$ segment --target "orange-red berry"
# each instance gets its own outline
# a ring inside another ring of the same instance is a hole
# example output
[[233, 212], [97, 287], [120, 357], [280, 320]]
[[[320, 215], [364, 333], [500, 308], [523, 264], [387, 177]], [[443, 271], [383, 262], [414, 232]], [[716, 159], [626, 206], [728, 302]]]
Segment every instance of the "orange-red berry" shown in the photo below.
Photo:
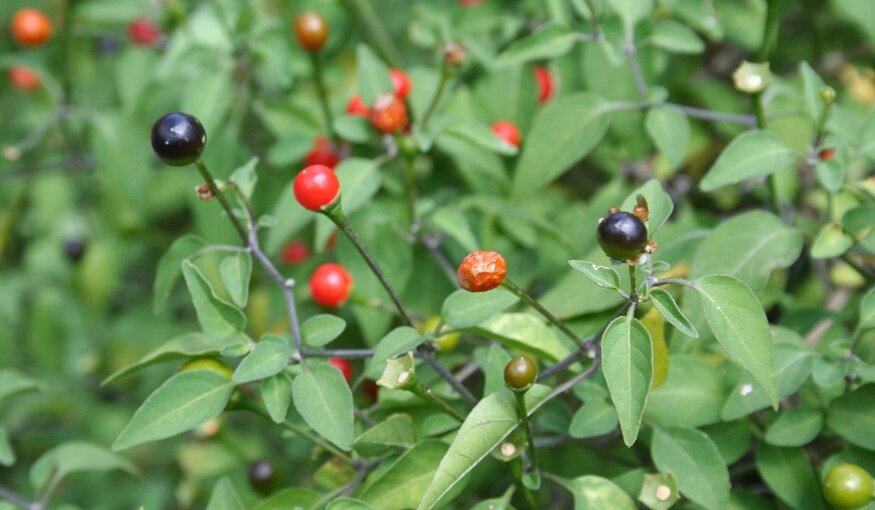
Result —
[[371, 109], [369, 118], [371, 123], [378, 132], [385, 134], [394, 133], [402, 131], [408, 126], [408, 113], [407, 108], [403, 100], [392, 94], [385, 93], [379, 95], [376, 99]]
[[818, 158], [822, 161], [828, 161], [833, 159], [835, 155], [835, 151], [832, 149], [822, 149], [818, 154]]
[[296, 19], [294, 27], [296, 37], [301, 47], [310, 52], [315, 53], [322, 49], [327, 41], [329, 34], [329, 29], [327, 24], [323, 17], [317, 13], [311, 11], [307, 11], [299, 15]]
[[492, 124], [491, 129], [496, 136], [511, 145], [519, 147], [521, 140], [521, 135], [519, 130], [516, 125], [508, 121], [499, 121]]
[[339, 163], [340, 159], [339, 155], [335, 151], [332, 142], [327, 138], [319, 136], [314, 141], [313, 149], [305, 156], [305, 163], [308, 165], [323, 165], [333, 169]]
[[549, 71], [543, 67], [539, 66], [534, 68], [534, 73], [539, 89], [538, 99], [541, 104], [545, 103], [551, 99], [553, 94], [554, 88], [553, 78]]
[[15, 66], [10, 68], [8, 74], [10, 83], [17, 88], [24, 91], [32, 91], [38, 89], [41, 84], [38, 74], [28, 67], [20, 66]]
[[491, 290], [497, 287], [504, 281], [507, 271], [507, 263], [502, 255], [493, 251], [475, 251], [467, 255], [457, 269], [458, 282], [462, 288], [471, 292], [482, 292]]
[[160, 30], [149, 19], [140, 17], [130, 22], [128, 26], [128, 34], [130, 38], [134, 43], [145, 46], [151, 46], [157, 43], [161, 35]]
[[53, 25], [51, 21], [42, 11], [32, 8], [23, 8], [16, 11], [11, 20], [11, 29], [13, 37], [18, 43], [24, 46], [38, 46], [44, 44], [51, 38], [53, 31]]
[[352, 286], [352, 277], [343, 266], [335, 263], [327, 263], [318, 267], [312, 275], [309, 283], [312, 297], [315, 302], [323, 306], [332, 308], [341, 306], [349, 297]]
[[411, 90], [412, 86], [410, 78], [404, 71], [397, 69], [390, 69], [390, 78], [392, 82], [395, 95], [402, 100], [408, 96]]
[[329, 363], [333, 366], [337, 368], [342, 374], [347, 383], [351, 382], [353, 374], [352, 369], [350, 363], [346, 359], [337, 357], [333, 357], [329, 359]]
[[296, 198], [301, 205], [310, 210], [319, 211], [324, 207], [333, 203], [338, 199], [340, 192], [340, 182], [332, 169], [323, 165], [310, 165], [297, 174], [294, 181], [293, 190]]
[[282, 249], [282, 261], [284, 265], [296, 265], [305, 262], [310, 257], [310, 250], [306, 243], [298, 240], [289, 243]]
[[349, 115], [358, 116], [369, 117], [369, 110], [360, 95], [357, 94], [350, 98], [347, 104], [346, 111]]

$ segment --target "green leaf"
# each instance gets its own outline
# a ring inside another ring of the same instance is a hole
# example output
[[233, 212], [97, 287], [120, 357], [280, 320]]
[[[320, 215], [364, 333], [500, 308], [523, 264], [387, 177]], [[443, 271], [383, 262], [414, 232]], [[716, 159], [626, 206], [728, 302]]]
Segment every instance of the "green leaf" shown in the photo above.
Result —
[[822, 430], [824, 423], [823, 413], [816, 407], [800, 406], [781, 413], [778, 418], [768, 429], [765, 436], [765, 441], [775, 446], [790, 447], [800, 447], [812, 441]]
[[678, 108], [671, 106], [658, 106], [649, 109], [645, 119], [645, 127], [649, 136], [660, 152], [665, 156], [672, 168], [678, 168], [683, 162], [690, 136], [690, 124], [686, 115]]
[[375, 479], [371, 481], [363, 488], [358, 497], [372, 506], [381, 510], [401, 510], [415, 507], [420, 501], [434, 476], [440, 462], [449, 449], [445, 442], [430, 439], [421, 441], [401, 456], [389, 467]]
[[[804, 382], [811, 373], [813, 364], [813, 357], [811, 352], [798, 346], [784, 343], [775, 343], [774, 352], [776, 370], [775, 375], [779, 401], [793, 394]], [[724, 420], [733, 420], [769, 406], [770, 402], [769, 398], [759, 386], [755, 384], [753, 377], [749, 374], [743, 374], [727, 401], [721, 415]]]
[[281, 423], [286, 419], [292, 398], [292, 382], [288, 374], [282, 372], [264, 379], [261, 383], [261, 398], [270, 417], [274, 423]]
[[333, 125], [334, 129], [341, 138], [352, 143], [364, 143], [368, 142], [372, 135], [373, 131], [367, 118], [357, 115], [340, 115], [335, 118]]
[[747, 179], [765, 176], [790, 167], [796, 159], [796, 152], [786, 146], [777, 134], [771, 131], [759, 130], [751, 130], [743, 133], [735, 138], [721, 154], [700, 183], [700, 188], [706, 192], [713, 191], [724, 186], [741, 182]]
[[556, 361], [568, 355], [569, 351], [565, 344], [560, 341], [554, 331], [545, 323], [541, 317], [528, 313], [503, 313], [473, 329], [476, 334], [496, 340], [511, 349], [521, 349], [552, 361]]
[[326, 506], [326, 510], [375, 510], [374, 508], [363, 501], [357, 499], [345, 498], [340, 498], [334, 500]]
[[588, 401], [575, 413], [568, 428], [568, 432], [571, 437], [581, 439], [600, 436], [607, 434], [616, 428], [618, 424], [617, 412], [611, 404], [605, 400], [596, 398]]
[[756, 466], [762, 478], [778, 498], [796, 510], [822, 510], [824, 506], [819, 481], [804, 450], [800, 448], [784, 448], [774, 447], [767, 444], [761, 444], [757, 451]]
[[191, 295], [198, 319], [205, 333], [216, 338], [222, 338], [234, 335], [238, 335], [244, 330], [246, 323], [246, 316], [237, 308], [218, 297], [209, 282], [194, 264], [186, 260], [182, 264], [182, 272]]
[[217, 373], [206, 369], [196, 369], [178, 373], [166, 381], [146, 399], [120, 434], [113, 445], [113, 451], [123, 450], [143, 443], [167, 438], [192, 429], [221, 413], [227, 404], [234, 388], [234, 384]]
[[871, 451], [875, 451], [875, 437], [872, 433], [875, 428], [875, 384], [866, 384], [834, 400], [830, 404], [827, 417], [827, 423], [830, 429], [849, 442]]
[[381, 339], [375, 348], [373, 356], [368, 360], [366, 373], [372, 378], [376, 378], [385, 368], [384, 364], [387, 359], [393, 358], [415, 348], [424, 342], [425, 338], [416, 330], [407, 326], [402, 326], [391, 331], [388, 335]]
[[653, 30], [650, 36], [650, 41], [656, 46], [674, 53], [685, 54], [698, 54], [704, 51], [705, 45], [693, 29], [682, 23], [672, 20], [663, 20], [654, 24]]
[[9, 398], [16, 395], [29, 392], [42, 390], [43, 383], [21, 373], [17, 370], [9, 368], [0, 369], [0, 403]]
[[250, 354], [245, 357], [237, 367], [233, 374], [233, 380], [237, 385], [266, 378], [279, 373], [289, 364], [289, 360], [294, 351], [287, 339], [279, 335], [267, 334], [256, 345]]
[[478, 293], [472, 293], [461, 289], [455, 291], [444, 301], [441, 312], [444, 321], [453, 328], [466, 328], [476, 326], [488, 320], [518, 302], [520, 300], [514, 294], [503, 288], [499, 287], [490, 291]]
[[16, 458], [15, 452], [11, 444], [6, 429], [0, 425], [0, 465], [8, 467], [14, 465]]
[[208, 245], [205, 240], [197, 236], [189, 234], [176, 240], [159, 260], [153, 291], [153, 308], [158, 314], [166, 309], [167, 300], [181, 275], [181, 263]]
[[709, 510], [725, 510], [729, 500], [729, 475], [720, 453], [715, 445], [705, 433], [693, 429], [677, 428], [655, 428], [650, 449], [653, 460], [660, 472], [673, 473], [676, 478], [682, 494], [692, 501], [701, 505]]
[[220, 265], [220, 275], [227, 291], [235, 305], [242, 308], [245, 307], [248, 300], [249, 289], [249, 285], [252, 269], [252, 260], [251, 255], [247, 252], [240, 252], [226, 256], [222, 261]]
[[351, 449], [354, 437], [353, 399], [349, 386], [340, 371], [328, 364], [309, 362], [309, 369], [296, 377], [293, 384], [293, 401], [296, 408], [308, 425], [321, 435], [346, 452]]
[[518, 148], [495, 135], [489, 126], [474, 119], [456, 118], [448, 120], [448, 125], [441, 130], [443, 135], [453, 136], [462, 140], [468, 141], [474, 145], [505, 156], [515, 156], [518, 152]]
[[573, 46], [577, 36], [566, 26], [556, 23], [548, 23], [533, 33], [512, 43], [507, 49], [500, 54], [493, 64], [495, 68], [514, 66], [537, 60], [549, 59], [565, 55]]
[[232, 182], [237, 186], [240, 191], [247, 199], [251, 199], [252, 194], [258, 181], [258, 176], [256, 172], [256, 168], [259, 161], [259, 157], [253, 157], [242, 166], [234, 170], [229, 179]]
[[382, 174], [373, 160], [358, 158], [346, 158], [335, 168], [335, 172], [340, 182], [342, 192], [341, 201], [344, 211], [349, 214], [367, 204], [380, 188], [382, 181]]
[[106, 385], [144, 368], [161, 362], [199, 357], [215, 357], [220, 355], [229, 356], [243, 356], [249, 351], [249, 346], [245, 337], [239, 336], [233, 336], [221, 339], [216, 339], [199, 332], [183, 334], [168, 341], [141, 358], [136, 362], [117, 371], [102, 381], [101, 385]]
[[512, 197], [520, 198], [537, 191], [561, 175], [572, 165], [587, 155], [601, 140], [607, 130], [609, 123], [605, 101], [591, 93], [574, 93], [553, 100], [535, 116], [514, 174]]
[[30, 475], [30, 482], [36, 492], [41, 492], [52, 479], [53, 483], [59, 483], [72, 474], [82, 472], [102, 472], [119, 470], [134, 475], [138, 474], [137, 469], [123, 457], [111, 452], [102, 446], [85, 442], [69, 442], [61, 445], [45, 453], [31, 466]]
[[812, 122], [818, 122], [823, 108], [823, 103], [820, 92], [825, 85], [823, 81], [811, 67], [808, 63], [803, 61], [799, 65], [799, 73], [802, 78], [803, 88], [803, 99], [807, 115]]
[[705, 240], [701, 242], [693, 258], [689, 275], [694, 278], [711, 274], [725, 274], [734, 276], [749, 285], [754, 292], [759, 292], [765, 286], [772, 271], [776, 269], [789, 267], [800, 255], [803, 245], [803, 235], [799, 230], [785, 225], [782, 220], [773, 214], [763, 211], [751, 211], [736, 216], [718, 225]]
[[651, 391], [645, 411], [646, 418], [666, 427], [680, 426], [697, 427], [719, 422], [726, 395], [722, 378], [714, 368], [701, 358], [685, 355], [675, 354], [670, 357], [668, 377], [664, 383]]
[[[870, 328], [875, 327], [875, 287], [872, 287], [865, 295], [861, 301], [859, 319], [857, 327], [860, 331]], [[0, 388], [2, 388], [3, 384], [0, 384]], [[0, 376], [0, 380], [2, 380], [2, 376]]]
[[631, 497], [612, 481], [601, 477], [589, 475], [569, 480], [554, 476], [549, 477], [571, 493], [574, 499], [576, 510], [636, 510], [637, 506]]
[[[676, 478], [671, 473], [667, 474], [658, 473], [656, 474], [646, 474], [644, 478], [644, 484], [638, 498], [646, 507], [652, 510], [667, 510], [673, 506], [680, 498], [679, 490]], [[670, 490], [668, 497], [663, 493], [666, 487]]]
[[[483, 398], [468, 415], [435, 473], [433, 479], [418, 505], [417, 510], [431, 510], [440, 502], [446, 503], [445, 496], [476, 466], [493, 450], [501, 444], [505, 439], [520, 423], [514, 395], [508, 389], [502, 389]], [[541, 385], [534, 385], [526, 394], [526, 408], [531, 416], [549, 392], [549, 388]]]
[[276, 493], [267, 499], [262, 501], [254, 507], [254, 510], [316, 510], [322, 500], [322, 495], [309, 489], [297, 488], [289, 488]]
[[645, 223], [647, 227], [648, 235], [651, 239], [661, 226], [662, 227], [674, 210], [674, 205], [672, 199], [663, 188], [661, 183], [656, 179], [652, 179], [628, 195], [622, 204], [621, 209], [627, 211], [632, 211], [637, 202], [637, 197], [640, 195], [646, 199], [649, 211], [649, 218]]
[[636, 319], [624, 316], [616, 319], [608, 326], [602, 337], [602, 368], [613, 403], [616, 409], [624, 442], [628, 447], [634, 444], [637, 438], [653, 377], [653, 355], [650, 335], [641, 323]]
[[607, 266], [601, 266], [588, 261], [578, 260], [569, 260], [568, 262], [571, 267], [585, 276], [597, 286], [605, 288], [619, 290], [620, 286], [619, 276], [614, 268]]
[[637, 22], [643, 19], [651, 13], [653, 9], [653, 0], [605, 0], [606, 5], [619, 15], [623, 21], [624, 25], [630, 28]]
[[358, 88], [364, 102], [369, 108], [372, 104], [377, 96], [381, 93], [393, 91], [393, 86], [389, 76], [389, 69], [373, 52], [366, 44], [359, 44], [357, 48]]
[[215, 485], [206, 510], [245, 510], [245, 507], [236, 492], [229, 478], [224, 477]]
[[451, 205], [436, 209], [433, 213], [428, 216], [428, 220], [437, 228], [458, 242], [467, 251], [475, 251], [479, 244], [464, 213], [457, 207]]
[[708, 324], [720, 344], [733, 360], [750, 373], [766, 393], [773, 407], [777, 408], [778, 402], [772, 339], [765, 313], [756, 296], [746, 284], [732, 276], [724, 275], [710, 275], [695, 280], [695, 287], [701, 298]]
[[853, 246], [854, 242], [853, 237], [844, 232], [842, 225], [835, 222], [825, 224], [818, 234], [811, 248], [811, 257], [817, 259], [826, 259], [840, 256], [847, 252]]
[[301, 326], [301, 330], [302, 340], [305, 345], [316, 348], [324, 346], [337, 338], [346, 328], [347, 324], [345, 320], [335, 315], [324, 314], [320, 314], [307, 319]]
[[698, 333], [690, 322], [677, 305], [670, 293], [662, 289], [656, 288], [651, 290], [650, 295], [651, 300], [654, 306], [662, 315], [665, 319], [682, 333], [693, 338], [698, 338]]
[[353, 447], [358, 454], [367, 457], [378, 457], [386, 454], [388, 449], [393, 448], [406, 449], [412, 447], [415, 441], [413, 429], [413, 421], [409, 414], [394, 414], [383, 420], [361, 434], [355, 441]]

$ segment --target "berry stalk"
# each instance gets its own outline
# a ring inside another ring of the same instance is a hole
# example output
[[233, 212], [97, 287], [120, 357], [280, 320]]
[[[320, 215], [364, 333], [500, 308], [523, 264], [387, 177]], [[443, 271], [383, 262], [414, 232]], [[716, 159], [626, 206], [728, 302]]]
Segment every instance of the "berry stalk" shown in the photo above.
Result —
[[249, 238], [245, 230], [234, 213], [230, 204], [224, 195], [219, 189], [212, 175], [202, 159], [197, 159], [195, 164], [212, 193], [218, 200], [228, 216], [234, 227], [240, 236], [244, 243], [248, 245]]
[[567, 325], [554, 315], [523, 289], [517, 285], [508, 278], [505, 278], [501, 284], [504, 287], [509, 290], [541, 314], [545, 318], [563, 332], [568, 338], [577, 343], [580, 348], [585, 351], [589, 351], [592, 347], [591, 343], [582, 339], [571, 330]]

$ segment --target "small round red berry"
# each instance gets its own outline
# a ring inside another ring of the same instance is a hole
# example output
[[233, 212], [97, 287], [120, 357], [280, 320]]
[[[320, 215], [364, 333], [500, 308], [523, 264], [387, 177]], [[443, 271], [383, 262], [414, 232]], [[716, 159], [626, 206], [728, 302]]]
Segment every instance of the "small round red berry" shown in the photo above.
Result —
[[31, 69], [24, 66], [14, 66], [9, 69], [8, 74], [10, 83], [15, 87], [23, 91], [32, 91], [36, 90], [40, 87], [41, 82], [38, 74]]
[[498, 137], [514, 147], [519, 147], [521, 142], [521, 135], [519, 130], [516, 125], [508, 121], [498, 121], [491, 125], [492, 132]]
[[335, 151], [332, 142], [327, 138], [319, 136], [314, 141], [313, 149], [305, 156], [305, 163], [308, 165], [323, 165], [333, 169], [339, 163], [340, 159], [339, 155]]
[[282, 261], [284, 265], [295, 265], [300, 264], [308, 260], [310, 253], [308, 245], [300, 240], [289, 242], [282, 250]]
[[392, 94], [385, 93], [379, 95], [376, 99], [371, 109], [369, 118], [371, 123], [377, 131], [384, 134], [396, 133], [402, 131], [407, 127], [408, 121], [408, 115], [407, 108], [404, 102], [396, 96]]
[[818, 158], [822, 161], [828, 161], [833, 159], [835, 155], [835, 153], [834, 149], [824, 149], [818, 152]]
[[475, 251], [467, 255], [457, 269], [457, 279], [462, 288], [471, 292], [483, 292], [491, 290], [497, 287], [504, 281], [507, 271], [507, 263], [502, 255], [493, 251]]
[[536, 380], [538, 371], [535, 363], [524, 355], [510, 361], [506, 366], [504, 372], [504, 377], [505, 383], [512, 391], [526, 391], [533, 385]]
[[857, 465], [847, 463], [843, 463], [835, 466], [829, 471], [823, 481], [823, 487], [824, 495], [829, 503], [839, 510], [848, 510], [858, 508], [868, 504], [875, 498], [875, 484], [871, 475]]
[[153, 126], [151, 134], [151, 141], [153, 150], [160, 159], [166, 164], [174, 166], [185, 166], [197, 161], [204, 149], [207, 139], [205, 129], [198, 119], [191, 115], [179, 112], [172, 112], [166, 114], [157, 120]]
[[340, 182], [332, 169], [323, 165], [309, 165], [296, 175], [293, 188], [296, 199], [304, 208], [314, 211], [318, 211], [333, 204], [340, 198]]
[[376, 402], [378, 399], [378, 386], [373, 379], [365, 379], [361, 384], [361, 390], [364, 395], [372, 402]]
[[352, 368], [348, 360], [341, 358], [337, 357], [333, 357], [329, 359], [329, 363], [340, 371], [347, 383], [351, 382], [353, 375]]
[[334, 263], [327, 263], [318, 267], [311, 276], [309, 283], [312, 297], [314, 301], [323, 306], [332, 308], [341, 306], [348, 298], [350, 294], [353, 282], [351, 276], [342, 265]]
[[636, 259], [645, 249], [647, 245], [647, 229], [643, 222], [636, 215], [623, 211], [618, 211], [612, 213], [598, 224], [598, 241], [602, 249], [611, 259], [623, 261]]
[[53, 32], [53, 25], [51, 21], [42, 11], [32, 8], [21, 8], [12, 16], [11, 23], [11, 31], [14, 39], [20, 44], [24, 46], [38, 46], [43, 44], [50, 40]]
[[247, 470], [247, 476], [251, 487], [259, 493], [263, 495], [267, 495], [271, 493], [275, 486], [277, 477], [275, 468], [271, 463], [264, 459], [260, 459], [250, 464]]
[[318, 52], [324, 47], [329, 35], [329, 29], [327, 24], [323, 17], [317, 13], [311, 11], [307, 11], [297, 16], [294, 27], [296, 37], [301, 47], [312, 53]]
[[397, 69], [389, 69], [390, 77], [393, 87], [396, 96], [403, 100], [408, 96], [411, 90], [412, 86], [410, 78], [404, 71]]
[[134, 43], [145, 46], [153, 46], [159, 40], [161, 33], [159, 29], [149, 19], [141, 17], [130, 22], [128, 26], [128, 34], [130, 38]]
[[357, 95], [352, 96], [348, 102], [346, 107], [346, 111], [349, 115], [356, 116], [369, 117], [369, 110], [360, 95], [356, 94]]
[[551, 73], [545, 68], [540, 66], [534, 67], [534, 73], [539, 89], [538, 99], [541, 104], [545, 103], [551, 99], [553, 94], [554, 88], [553, 79]]

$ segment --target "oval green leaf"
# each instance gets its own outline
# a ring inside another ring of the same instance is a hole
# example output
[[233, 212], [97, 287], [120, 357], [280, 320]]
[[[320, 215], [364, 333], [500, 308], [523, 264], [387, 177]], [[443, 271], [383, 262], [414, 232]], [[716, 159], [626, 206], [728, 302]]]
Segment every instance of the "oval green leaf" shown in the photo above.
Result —
[[311, 362], [308, 370], [295, 377], [292, 390], [294, 406], [309, 426], [321, 435], [346, 452], [351, 449], [354, 437], [353, 399], [349, 386], [340, 371], [331, 365]]
[[608, 326], [602, 337], [602, 368], [611, 398], [617, 413], [624, 442], [628, 447], [636, 441], [650, 390], [653, 374], [653, 355], [650, 335], [644, 326], [636, 319], [624, 316], [616, 319]]
[[790, 167], [796, 159], [796, 152], [785, 145], [779, 136], [772, 131], [758, 130], [751, 130], [743, 133], [735, 138], [724, 150], [700, 183], [700, 188], [706, 192], [713, 191], [723, 186], [739, 183], [747, 179], [765, 176]]
[[655, 428], [651, 446], [651, 453], [654, 462], [660, 472], [675, 474], [681, 493], [692, 501], [701, 505], [709, 510], [725, 510], [729, 501], [729, 474], [717, 447], [705, 433], [694, 429], [680, 428]]

